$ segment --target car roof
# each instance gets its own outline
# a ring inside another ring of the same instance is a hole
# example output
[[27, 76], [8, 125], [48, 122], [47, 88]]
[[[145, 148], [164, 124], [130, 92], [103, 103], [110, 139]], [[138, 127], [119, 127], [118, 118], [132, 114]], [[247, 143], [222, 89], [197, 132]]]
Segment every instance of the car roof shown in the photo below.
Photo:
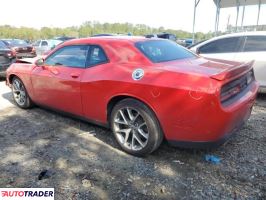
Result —
[[64, 45], [74, 44], [81, 43], [91, 43], [96, 42], [94, 43], [101, 42], [111, 42], [109, 41], [118, 42], [127, 42], [134, 43], [139, 41], [143, 41], [150, 40], [142, 36], [104, 36], [100, 37], [90, 37], [86, 38], [74, 39], [67, 41], [64, 42]]
[[266, 36], [266, 31], [253, 31], [249, 32], [242, 32], [227, 34], [215, 37], [212, 38], [198, 44], [191, 47], [191, 49], [194, 49], [202, 46], [210, 42], [220, 39], [233, 37], [248, 36]]
[[242, 32], [236, 33], [226, 34], [221, 36], [215, 37], [218, 38], [228, 37], [239, 36], [250, 36], [250, 35], [254, 36], [265, 35], [266, 37], [266, 31], [253, 31], [251, 32]]

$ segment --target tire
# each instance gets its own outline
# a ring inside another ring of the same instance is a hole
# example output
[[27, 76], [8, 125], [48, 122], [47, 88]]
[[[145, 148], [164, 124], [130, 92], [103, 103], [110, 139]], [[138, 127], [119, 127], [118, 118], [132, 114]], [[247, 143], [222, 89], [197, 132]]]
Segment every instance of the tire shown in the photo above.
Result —
[[161, 143], [163, 139], [163, 134], [158, 121], [154, 113], [146, 105], [139, 101], [131, 98], [127, 98], [117, 103], [112, 110], [110, 118], [110, 125], [116, 139], [121, 148], [126, 152], [133, 155], [142, 157], [151, 153], [158, 148]]
[[12, 92], [13, 98], [17, 106], [21, 108], [26, 109], [31, 108], [33, 105], [33, 103], [30, 98], [27, 92], [26, 88], [23, 83], [18, 77], [14, 77], [12, 80], [11, 84], [12, 86]]

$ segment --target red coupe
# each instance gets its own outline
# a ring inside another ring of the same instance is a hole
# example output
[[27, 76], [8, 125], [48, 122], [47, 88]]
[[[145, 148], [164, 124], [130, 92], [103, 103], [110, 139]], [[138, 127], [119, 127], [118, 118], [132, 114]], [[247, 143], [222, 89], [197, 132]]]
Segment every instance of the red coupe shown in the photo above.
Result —
[[157, 149], [164, 138], [172, 144], [184, 147], [208, 147], [221, 144], [238, 128], [249, 118], [256, 96], [258, 85], [254, 78], [252, 66], [253, 63], [241, 63], [218, 60], [208, 60], [200, 57], [171, 41], [160, 39], [149, 39], [141, 37], [94, 37], [68, 41], [57, 47], [44, 59], [37, 60], [34, 64], [18, 63], [13, 64], [7, 71], [7, 84], [11, 87], [16, 104], [22, 108], [29, 108], [34, 104], [69, 113], [82, 119], [111, 128], [115, 137], [122, 149], [131, 154], [139, 156], [148, 154]]

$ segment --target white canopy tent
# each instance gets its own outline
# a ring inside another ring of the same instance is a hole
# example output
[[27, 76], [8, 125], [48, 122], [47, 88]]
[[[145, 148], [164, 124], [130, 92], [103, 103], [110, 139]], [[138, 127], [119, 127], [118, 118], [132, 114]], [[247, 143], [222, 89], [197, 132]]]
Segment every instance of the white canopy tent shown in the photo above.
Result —
[[[240, 6], [243, 6], [243, 10], [241, 24], [241, 28], [243, 27], [243, 23], [245, 14], [245, 6], [256, 5], [258, 5], [258, 12], [256, 25], [258, 26], [259, 22], [260, 13], [260, 9], [262, 4], [266, 4], [266, 0], [213, 0], [216, 6], [216, 10], [215, 29], [215, 34], [217, 33], [219, 29], [219, 25], [220, 9], [223, 8], [236, 7], [237, 9], [236, 25], [235, 26], [237, 31], [238, 20], [239, 14], [239, 10]], [[200, 2], [200, 0], [194, 0], [194, 9], [193, 28], [193, 42], [195, 38], [195, 25], [196, 11], [197, 7]]]

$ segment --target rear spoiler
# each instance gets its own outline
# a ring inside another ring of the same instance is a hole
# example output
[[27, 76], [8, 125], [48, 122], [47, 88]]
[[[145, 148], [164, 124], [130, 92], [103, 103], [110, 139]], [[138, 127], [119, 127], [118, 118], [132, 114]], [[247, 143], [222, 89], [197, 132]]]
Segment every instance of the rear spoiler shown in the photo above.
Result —
[[249, 71], [253, 68], [254, 60], [251, 61], [246, 63], [241, 63], [241, 64], [225, 70], [217, 74], [211, 76], [211, 78], [215, 79], [216, 80], [222, 81], [223, 80], [230, 79], [234, 77], [239, 75], [244, 74]]

